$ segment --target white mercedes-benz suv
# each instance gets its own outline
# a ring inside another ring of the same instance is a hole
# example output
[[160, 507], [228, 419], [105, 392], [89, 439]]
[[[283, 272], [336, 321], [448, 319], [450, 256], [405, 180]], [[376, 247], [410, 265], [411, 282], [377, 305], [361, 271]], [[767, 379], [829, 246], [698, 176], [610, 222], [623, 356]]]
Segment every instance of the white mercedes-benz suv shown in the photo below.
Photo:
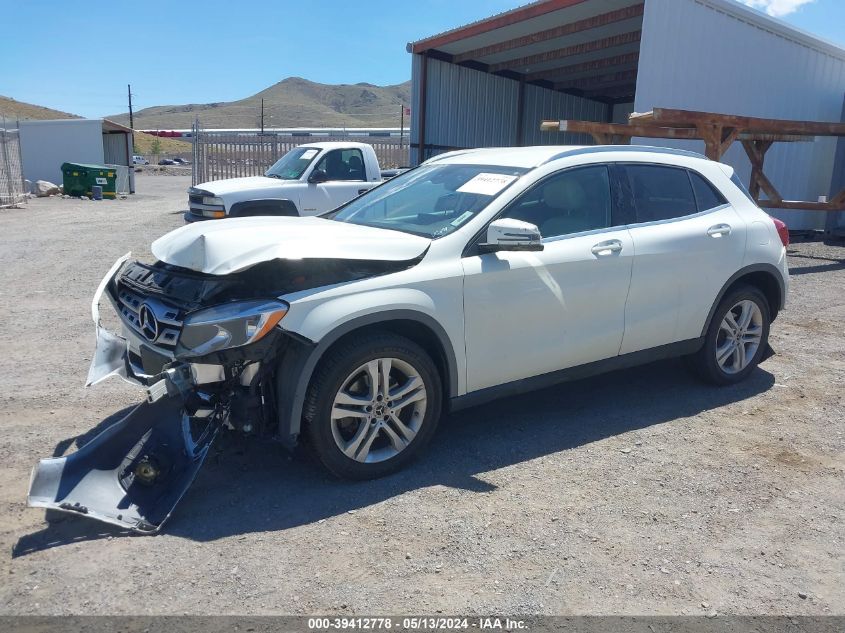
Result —
[[[684, 356], [702, 378], [717, 385], [742, 381], [770, 353], [767, 334], [787, 295], [786, 227], [755, 206], [730, 167], [684, 151], [614, 146], [501, 148], [458, 151], [438, 156], [320, 217], [253, 217], [184, 226], [154, 242], [155, 264], [120, 259], [104, 279], [93, 301], [98, 345], [89, 376], [90, 385], [114, 373], [147, 387], [147, 402], [72, 456], [45, 460], [34, 470], [30, 504], [77, 512], [144, 531], [157, 531], [193, 478], [219, 428], [228, 427], [293, 446], [304, 437], [329, 471], [348, 478], [380, 477], [406, 464], [431, 439], [442, 413], [512, 393], [671, 356]], [[108, 298], [122, 322], [122, 333], [110, 332], [101, 324], [98, 307], [102, 295]]]

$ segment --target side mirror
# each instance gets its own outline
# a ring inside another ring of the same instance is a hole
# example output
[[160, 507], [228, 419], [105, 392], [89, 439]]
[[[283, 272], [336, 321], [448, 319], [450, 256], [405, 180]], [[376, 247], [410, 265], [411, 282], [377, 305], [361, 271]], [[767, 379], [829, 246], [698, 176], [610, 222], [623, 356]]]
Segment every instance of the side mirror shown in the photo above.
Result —
[[487, 227], [486, 241], [479, 244], [479, 248], [482, 253], [488, 253], [500, 251], [542, 251], [544, 247], [541, 234], [537, 226], [520, 220], [503, 218], [494, 221]]
[[327, 182], [329, 180], [326, 172], [320, 169], [315, 169], [310, 175], [307, 182], [314, 184]]

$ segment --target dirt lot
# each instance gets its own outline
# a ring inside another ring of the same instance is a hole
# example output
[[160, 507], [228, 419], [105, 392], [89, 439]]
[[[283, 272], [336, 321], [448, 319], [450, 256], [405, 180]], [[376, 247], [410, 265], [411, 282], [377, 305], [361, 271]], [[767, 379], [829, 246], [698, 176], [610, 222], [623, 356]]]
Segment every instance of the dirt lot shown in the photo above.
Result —
[[122, 201], [33, 200], [22, 209], [0, 211], [0, 585], [0, 614], [89, 614], [476, 613], [627, 614], [845, 614], [845, 455], [843, 448], [845, 425], [845, 248], [802, 243], [791, 248], [792, 290], [789, 306], [772, 327], [772, 344], [777, 353], [740, 386], [720, 390], [698, 384], [674, 362], [664, 362], [509, 399], [447, 418], [425, 456], [406, 471], [381, 481], [353, 484], [335, 481], [306, 459], [271, 445], [224, 436], [162, 535], [134, 537], [75, 516], [48, 524], [43, 511], [24, 507], [30, 470], [39, 458], [77, 449], [102, 419], [138, 401], [140, 393], [116, 378], [87, 391], [82, 387], [93, 348], [90, 295], [112, 262], [127, 251], [149, 258], [149, 241], [180, 224], [187, 178], [140, 175], [137, 195]]

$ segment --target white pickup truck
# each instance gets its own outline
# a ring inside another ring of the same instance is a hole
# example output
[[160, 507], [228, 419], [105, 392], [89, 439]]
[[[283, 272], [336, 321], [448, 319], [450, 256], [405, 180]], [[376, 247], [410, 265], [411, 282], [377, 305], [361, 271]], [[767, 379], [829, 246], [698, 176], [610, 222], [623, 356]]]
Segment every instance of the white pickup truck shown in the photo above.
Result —
[[228, 179], [201, 183], [189, 189], [189, 209], [184, 216], [185, 222], [248, 216], [313, 216], [333, 209], [381, 183], [383, 179], [378, 159], [370, 144], [349, 142], [320, 142], [298, 146], [284, 155], [261, 176]]

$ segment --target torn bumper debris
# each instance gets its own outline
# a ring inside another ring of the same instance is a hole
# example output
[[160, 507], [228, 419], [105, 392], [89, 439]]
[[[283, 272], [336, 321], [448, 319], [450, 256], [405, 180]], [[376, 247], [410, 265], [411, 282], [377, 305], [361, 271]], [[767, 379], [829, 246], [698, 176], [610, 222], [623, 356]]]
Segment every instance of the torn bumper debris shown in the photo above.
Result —
[[42, 460], [33, 471], [27, 505], [80, 514], [112, 524], [140, 532], [151, 533], [159, 530], [196, 476], [220, 427], [225, 421], [225, 412], [219, 410], [205, 420], [203, 427], [198, 433], [185, 409], [181, 397], [164, 398], [139, 405], [126, 416], [69, 456]]
[[79, 514], [138, 532], [153, 533], [160, 529], [196, 476], [220, 428], [229, 421], [229, 403], [219, 394], [201, 392], [200, 387], [212, 366], [192, 365], [171, 360], [155, 377], [136, 372], [130, 363], [127, 339], [106, 330], [100, 322], [99, 303], [105, 291], [128, 258], [128, 254], [116, 262], [100, 284], [93, 299], [92, 312], [96, 333], [96, 346], [85, 385], [93, 385], [114, 374], [146, 390], [146, 400], [117, 422], [104, 430], [77, 451], [67, 456], [41, 460], [32, 473], [27, 503], [32, 506]]

